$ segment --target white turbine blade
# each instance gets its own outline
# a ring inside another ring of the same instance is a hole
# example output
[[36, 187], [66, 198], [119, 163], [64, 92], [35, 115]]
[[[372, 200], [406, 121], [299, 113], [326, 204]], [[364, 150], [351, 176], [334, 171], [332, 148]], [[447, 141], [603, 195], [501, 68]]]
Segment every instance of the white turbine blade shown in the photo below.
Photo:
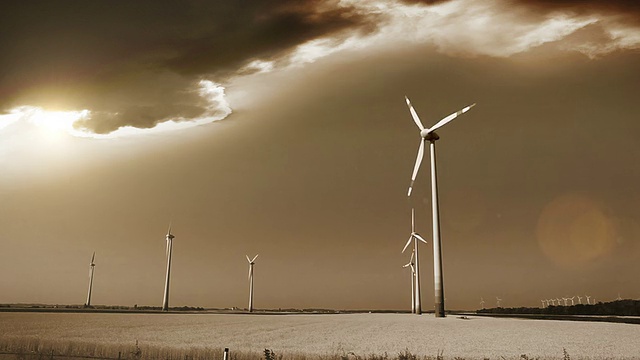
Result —
[[248, 262], [251, 263], [251, 261], [249, 257], [247, 256], [249, 255], [245, 255], [247, 259]]
[[259, 255], [258, 253], [251, 261], [253, 263]]
[[413, 238], [411, 235], [409, 239], [407, 242], [402, 251], [403, 254], [404, 252], [409, 245], [413, 239]]
[[412, 251], [412, 252], [410, 260], [410, 264], [413, 264], [415, 253], [415, 251]]
[[411, 196], [412, 188], [414, 183], [424, 155], [424, 150], [425, 144], [423, 139], [422, 138], [418, 151], [416, 161], [414, 167], [413, 173], [411, 178], [411, 182], [408, 191], [408, 195], [406, 196]]
[[93, 264], [95, 259], [95, 252], [93, 252], [92, 259], [91, 260], [91, 264]]
[[405, 99], [408, 106], [413, 119], [416, 124], [419, 128], [420, 130], [424, 130], [424, 127], [420, 120], [409, 99], [405, 95]]
[[441, 120], [429, 129], [428, 132], [432, 132], [454, 119], [458, 116], [466, 112], [476, 105], [475, 103], [471, 105], [464, 108], [463, 109], [449, 115]]
[[425, 243], [426, 245], [427, 243], [427, 241], [422, 238], [419, 234], [415, 233], [413, 233], [413, 236], [419, 240]]
[[403, 268], [404, 268], [408, 267], [412, 265], [412, 263], [408, 263], [404, 265], [403, 264]]

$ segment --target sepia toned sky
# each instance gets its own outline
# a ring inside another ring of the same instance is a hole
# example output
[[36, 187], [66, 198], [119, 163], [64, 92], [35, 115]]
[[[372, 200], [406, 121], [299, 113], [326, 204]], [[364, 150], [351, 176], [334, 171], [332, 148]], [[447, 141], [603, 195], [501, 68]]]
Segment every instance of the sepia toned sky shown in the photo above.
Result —
[[487, 0], [413, 1], [387, 0], [353, 1], [245, 1], [233, 2], [169, 2], [47, 1], [2, 3], [0, 21], [0, 302], [83, 304], [86, 298], [90, 254], [97, 252], [92, 304], [160, 305], [164, 284], [166, 231], [171, 221], [175, 237], [170, 306], [247, 307], [248, 288], [246, 255], [261, 254], [255, 263], [255, 308], [410, 309], [409, 253], [399, 253], [410, 233], [410, 208], [416, 207], [416, 229], [430, 243], [421, 250], [423, 310], [433, 309], [433, 270], [429, 168], [423, 163], [411, 199], [406, 195], [420, 138], [403, 98], [408, 95], [426, 127], [474, 102], [478, 106], [439, 130], [438, 162], [446, 309], [476, 309], [482, 296], [489, 307], [500, 297], [504, 306], [540, 306], [540, 299], [589, 295], [600, 301], [640, 297], [640, 154], [638, 102], [640, 91], [640, 7], [636, 1], [565, 1]]

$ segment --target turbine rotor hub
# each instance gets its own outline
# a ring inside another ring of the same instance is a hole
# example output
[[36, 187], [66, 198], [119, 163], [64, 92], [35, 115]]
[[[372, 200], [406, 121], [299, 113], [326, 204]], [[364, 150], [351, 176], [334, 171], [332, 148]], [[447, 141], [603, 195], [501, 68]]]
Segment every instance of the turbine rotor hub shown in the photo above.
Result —
[[433, 142], [439, 139], [439, 136], [434, 132], [427, 132], [427, 130], [423, 130], [422, 132], [421, 130], [421, 135], [423, 138], [424, 139], [428, 141]]

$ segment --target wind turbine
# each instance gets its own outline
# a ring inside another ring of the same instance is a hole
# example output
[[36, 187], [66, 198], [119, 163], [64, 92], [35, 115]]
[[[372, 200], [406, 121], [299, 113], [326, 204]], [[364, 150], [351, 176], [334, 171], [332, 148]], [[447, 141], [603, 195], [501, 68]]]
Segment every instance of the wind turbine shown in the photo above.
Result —
[[540, 307], [545, 308], [545, 300], [541, 300], [542, 306]]
[[577, 296], [578, 300], [578, 303], [581, 304], [583, 303], [580, 301], [582, 301], [582, 297], [581, 296]]
[[435, 317], [445, 317], [445, 311], [442, 265], [442, 257], [438, 200], [436, 162], [435, 143], [439, 138], [435, 131], [457, 117], [472, 108], [475, 104], [466, 107], [461, 110], [451, 114], [444, 118], [428, 129], [423, 126], [409, 99], [405, 95], [405, 99], [413, 119], [420, 130], [421, 139], [416, 160], [414, 167], [408, 192], [409, 197], [423, 158], [424, 153], [425, 141], [429, 141], [430, 145], [431, 175], [432, 209], [433, 223], [434, 261], [434, 283], [435, 305]]
[[485, 302], [481, 296], [481, 299], [480, 304], [482, 309], [484, 309], [484, 306]]
[[549, 301], [552, 303], [553, 306], [557, 305], [555, 303], [555, 299], [551, 299], [546, 301], [550, 302]]
[[169, 305], [169, 289], [170, 275], [172, 255], [172, 248], [173, 240], [175, 236], [171, 233], [171, 223], [168, 230], [166, 237], [166, 249], [167, 265], [165, 285], [163, 302], [162, 311], [168, 311]]
[[575, 304], [574, 302], [575, 296], [571, 298], [568, 298], [568, 300], [571, 300], [571, 306], [574, 306]]
[[95, 258], [95, 251], [94, 251], [90, 262], [89, 283], [88, 293], [86, 302], [85, 307], [87, 307], [91, 306], [91, 298], [93, 281], [95, 264], [94, 262]]
[[412, 307], [412, 313], [415, 313], [416, 308], [415, 305], [415, 278], [414, 255], [414, 251], [412, 251], [410, 262], [404, 265], [403, 268], [410, 267], [411, 273], [411, 293], [412, 297], [411, 301]]
[[247, 260], [249, 263], [249, 273], [248, 278], [250, 283], [249, 296], [249, 306], [248, 311], [251, 312], [253, 311], [253, 267], [255, 263], [255, 261], [259, 254], [258, 254], [252, 259], [250, 259], [247, 254], [246, 256]]
[[501, 303], [502, 299], [501, 299], [497, 297], [496, 296], [497, 304], [498, 309], [501, 305]]
[[587, 303], [588, 304], [590, 304], [590, 301], [589, 301], [591, 297], [592, 296], [585, 295]]
[[558, 306], [562, 306], [561, 301], [563, 301], [559, 298], [556, 298], [556, 300], [558, 304]]
[[412, 241], [414, 241], [414, 247], [413, 252], [415, 255], [415, 291], [414, 300], [415, 309], [414, 313], [420, 315], [421, 313], [421, 297], [419, 271], [418, 240], [427, 243], [420, 235], [416, 233], [414, 227], [415, 223], [414, 214], [414, 209], [412, 208], [411, 234], [409, 239], [403, 248], [402, 253], [404, 252]]

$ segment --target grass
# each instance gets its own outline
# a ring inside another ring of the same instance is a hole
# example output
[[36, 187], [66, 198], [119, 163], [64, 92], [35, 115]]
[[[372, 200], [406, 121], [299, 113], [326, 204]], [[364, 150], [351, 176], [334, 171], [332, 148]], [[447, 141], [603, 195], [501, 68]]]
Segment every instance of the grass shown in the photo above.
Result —
[[[150, 346], [143, 344], [139, 344], [137, 340], [130, 345], [99, 344], [84, 342], [71, 342], [59, 340], [51, 341], [44, 341], [37, 338], [15, 338], [10, 340], [5, 338], [0, 344], [0, 354], [14, 355], [17, 360], [51, 360], [68, 358], [77, 359], [105, 359], [140, 360], [223, 360], [223, 348], [196, 347], [188, 348], [177, 348]], [[332, 354], [320, 355], [310, 355], [299, 353], [282, 354], [271, 349], [265, 349], [261, 352], [231, 351], [229, 360], [443, 360], [447, 359], [460, 360], [467, 360], [462, 357], [447, 358], [440, 349], [434, 356], [421, 356], [411, 353], [407, 348], [393, 356], [387, 353], [379, 354], [358, 355], [352, 352], [346, 352], [339, 350]], [[571, 359], [567, 351], [563, 348], [556, 359], [567, 360]], [[513, 360], [541, 360], [537, 357], [533, 358], [523, 354]], [[510, 358], [502, 356], [495, 359], [505, 360]], [[488, 357], [482, 360], [490, 360]]]

